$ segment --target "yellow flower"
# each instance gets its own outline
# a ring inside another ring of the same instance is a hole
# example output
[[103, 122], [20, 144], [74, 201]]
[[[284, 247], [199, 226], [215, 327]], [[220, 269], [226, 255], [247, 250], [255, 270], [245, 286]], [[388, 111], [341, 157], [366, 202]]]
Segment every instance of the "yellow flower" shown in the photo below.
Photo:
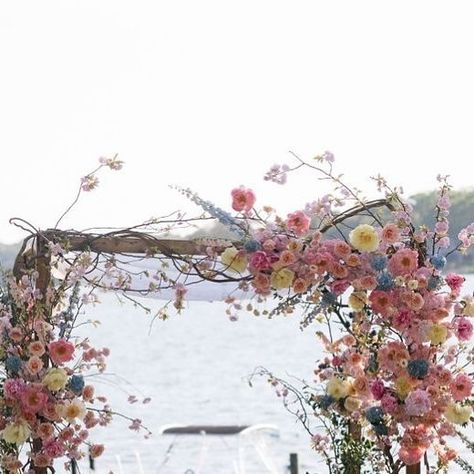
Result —
[[231, 270], [235, 272], [242, 273], [246, 270], [248, 263], [247, 257], [242, 253], [234, 247], [227, 247], [221, 255], [221, 260], [223, 264]]
[[43, 382], [49, 390], [54, 391], [58, 391], [65, 388], [67, 381], [67, 375], [64, 369], [60, 368], [51, 368], [48, 372], [43, 379]]
[[327, 394], [336, 399], [347, 397], [350, 391], [351, 387], [350, 383], [337, 377], [332, 377], [328, 382], [326, 388]]
[[12, 423], [5, 427], [2, 433], [2, 439], [8, 443], [20, 445], [24, 443], [29, 437], [31, 433], [29, 426], [26, 422], [22, 421], [18, 422]]
[[284, 268], [279, 270], [272, 273], [271, 278], [271, 284], [273, 288], [278, 290], [287, 288], [291, 287], [294, 277], [294, 272], [286, 268]]
[[394, 384], [397, 395], [402, 399], [406, 398], [406, 397], [412, 389], [413, 387], [413, 383], [411, 379], [409, 377], [405, 376], [400, 376], [395, 382], [395, 384]]
[[451, 422], [457, 424], [463, 424], [468, 422], [472, 413], [472, 408], [469, 406], [463, 406], [457, 403], [450, 403], [447, 408], [444, 414], [446, 419]]
[[354, 291], [350, 296], [348, 302], [351, 308], [356, 311], [361, 311], [364, 307], [367, 302], [367, 295], [365, 292], [361, 291]]
[[352, 412], [359, 410], [362, 404], [362, 401], [355, 397], [349, 396], [345, 399], [344, 403], [344, 407], [347, 411]]
[[436, 345], [444, 343], [446, 340], [448, 335], [448, 331], [447, 327], [441, 324], [433, 324], [428, 330], [427, 335], [432, 345]]
[[58, 415], [62, 418], [66, 420], [70, 423], [72, 423], [77, 419], [82, 420], [86, 414], [86, 410], [84, 405], [79, 399], [75, 399], [71, 401], [67, 400], [62, 405], [58, 405], [56, 411]]
[[362, 252], [373, 252], [378, 248], [379, 244], [379, 237], [375, 229], [371, 225], [365, 224], [361, 224], [351, 231], [349, 235], [350, 242], [354, 248]]

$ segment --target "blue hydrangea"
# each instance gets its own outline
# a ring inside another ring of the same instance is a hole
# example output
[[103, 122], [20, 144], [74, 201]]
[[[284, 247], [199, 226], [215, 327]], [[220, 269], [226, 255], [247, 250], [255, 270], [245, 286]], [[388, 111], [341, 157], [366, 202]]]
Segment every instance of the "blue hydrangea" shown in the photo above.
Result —
[[431, 276], [428, 280], [428, 282], [427, 287], [429, 291], [437, 289], [441, 285], [443, 281], [442, 281], [441, 277]]
[[333, 397], [329, 395], [325, 394], [326, 395], [321, 396], [319, 400], [319, 404], [320, 408], [325, 410], [328, 409], [331, 404], [335, 401]]
[[371, 265], [373, 269], [377, 271], [381, 271], [385, 269], [387, 265], [387, 257], [383, 255], [374, 255], [371, 261]]
[[246, 251], [250, 253], [257, 252], [255, 251], [260, 250], [261, 246], [259, 242], [257, 240], [251, 239], [253, 240], [247, 240], [244, 245], [245, 252]]
[[78, 375], [73, 375], [70, 379], [68, 385], [71, 391], [78, 395], [81, 394], [85, 384], [84, 379], [82, 376]]
[[409, 375], [415, 378], [419, 379], [423, 379], [428, 375], [429, 365], [427, 361], [423, 359], [415, 359], [417, 360], [412, 360], [408, 362], [407, 368]]
[[383, 423], [384, 412], [383, 411], [381, 407], [375, 406], [374, 407], [370, 407], [365, 413], [366, 418], [371, 424], [376, 425]]
[[337, 297], [334, 293], [330, 292], [327, 292], [323, 294], [322, 298], [322, 302], [324, 305], [328, 305], [328, 306], [333, 304], [337, 301]]
[[390, 290], [394, 288], [394, 281], [392, 276], [387, 272], [383, 272], [378, 276], [377, 281], [377, 287], [379, 290], [386, 291]]
[[387, 427], [383, 424], [374, 424], [372, 427], [376, 434], [380, 436], [384, 436], [388, 435], [388, 431]]
[[435, 256], [431, 257], [431, 263], [435, 269], [439, 270], [443, 269], [446, 264], [446, 259], [444, 256], [438, 255], [433, 255]]
[[8, 356], [6, 360], [5, 365], [6, 368], [9, 372], [13, 373], [17, 373], [21, 370], [22, 364], [22, 363], [21, 359], [17, 356]]

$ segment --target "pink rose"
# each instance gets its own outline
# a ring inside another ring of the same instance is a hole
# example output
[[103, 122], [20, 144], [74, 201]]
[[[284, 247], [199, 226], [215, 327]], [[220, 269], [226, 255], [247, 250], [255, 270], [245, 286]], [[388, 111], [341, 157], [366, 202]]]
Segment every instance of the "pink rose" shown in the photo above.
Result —
[[250, 259], [250, 263], [251, 267], [257, 270], [266, 270], [271, 268], [271, 260], [267, 254], [263, 251], [257, 251], [252, 254], [252, 255]]
[[48, 345], [49, 356], [52, 361], [57, 365], [62, 365], [67, 362], [73, 359], [75, 347], [72, 343], [64, 339], [59, 339], [59, 340], [52, 342]]
[[465, 281], [465, 279], [463, 276], [453, 273], [448, 273], [445, 278], [446, 283], [450, 288], [453, 292], [458, 292], [462, 289], [461, 288]]
[[462, 317], [460, 318], [456, 318], [454, 325], [455, 325], [455, 329], [456, 335], [459, 340], [466, 341], [471, 339], [473, 332], [473, 326], [471, 322], [466, 318]]
[[254, 192], [250, 189], [245, 188], [242, 186], [238, 187], [240, 188], [236, 188], [231, 191], [232, 201], [232, 207], [235, 211], [242, 212], [249, 212], [253, 207], [255, 203], [256, 199]]
[[373, 381], [371, 385], [370, 386], [370, 390], [373, 396], [376, 400], [381, 400], [385, 392], [385, 388], [384, 384], [382, 380], [376, 379], [378, 380]]
[[286, 222], [288, 229], [293, 231], [296, 235], [300, 236], [308, 232], [310, 225], [310, 218], [302, 211], [296, 211], [293, 213], [289, 214]]

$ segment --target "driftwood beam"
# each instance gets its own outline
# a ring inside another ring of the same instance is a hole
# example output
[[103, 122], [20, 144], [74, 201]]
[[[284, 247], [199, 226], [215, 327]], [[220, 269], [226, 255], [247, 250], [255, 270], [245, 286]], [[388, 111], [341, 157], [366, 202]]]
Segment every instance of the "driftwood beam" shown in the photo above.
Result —
[[[148, 234], [141, 234], [137, 232], [127, 235], [111, 235], [89, 234], [55, 230], [43, 232], [43, 236], [48, 240], [60, 242], [67, 242], [69, 251], [85, 251], [89, 250], [93, 252], [116, 254], [153, 254], [160, 253], [166, 255], [205, 255], [205, 246], [197, 241], [173, 239], [161, 239], [152, 237]], [[236, 241], [235, 245], [240, 245]]]

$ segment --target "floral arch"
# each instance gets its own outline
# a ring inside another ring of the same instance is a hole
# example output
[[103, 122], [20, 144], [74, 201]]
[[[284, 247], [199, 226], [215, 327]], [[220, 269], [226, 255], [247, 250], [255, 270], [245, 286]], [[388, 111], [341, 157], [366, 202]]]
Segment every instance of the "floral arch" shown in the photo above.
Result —
[[[268, 315], [291, 314], [296, 306], [303, 310], [302, 327], [314, 326], [327, 355], [315, 369], [315, 385], [299, 392], [269, 373], [270, 382], [288, 396], [295, 396], [324, 425], [324, 432], [312, 433], [312, 443], [332, 474], [358, 474], [363, 472], [420, 473], [423, 462], [428, 472], [445, 472], [454, 461], [466, 472], [474, 472], [467, 462], [447, 446], [446, 439], [454, 435], [471, 444], [461, 429], [472, 421], [472, 374], [468, 372], [472, 360], [468, 341], [473, 334], [474, 297], [462, 295], [463, 276], [443, 271], [450, 254], [466, 251], [474, 242], [474, 225], [469, 225], [459, 233], [459, 242], [452, 245], [448, 237], [449, 183], [441, 176], [433, 228], [414, 226], [410, 205], [397, 188], [390, 188], [381, 176], [374, 179], [383, 198], [368, 201], [333, 172], [333, 157], [328, 151], [310, 163], [297, 158], [296, 166], [273, 167], [265, 178], [283, 185], [288, 174], [301, 168], [313, 170], [335, 185], [333, 192], [282, 219], [269, 207], [256, 211], [254, 192], [241, 186], [232, 191], [233, 216], [186, 189], [180, 191], [206, 211], [194, 220], [178, 214], [150, 221], [131, 228], [93, 233], [57, 230], [62, 216], [53, 230], [30, 229], [3, 293], [0, 320], [3, 334], [1, 360], [5, 368], [2, 382], [1, 459], [3, 472], [53, 473], [54, 459], [66, 458], [66, 467], [80, 457], [91, 428], [109, 423], [114, 413], [83, 379], [82, 372], [104, 369], [107, 353], [73, 337], [74, 324], [84, 305], [93, 301], [97, 290], [114, 291], [141, 305], [134, 297], [166, 292], [173, 296], [155, 315], [165, 320], [172, 308], [178, 311], [197, 288], [226, 288], [213, 298], [226, 300], [229, 316], [244, 309], [240, 299], [252, 299], [246, 310]], [[228, 227], [235, 238], [183, 240], [165, 238], [171, 230], [209, 217]], [[82, 179], [79, 193], [92, 190], [97, 184], [96, 174], [101, 168], [120, 169], [122, 164], [117, 158], [102, 159], [100, 167]], [[92, 456], [100, 455], [104, 446], [91, 445]], [[17, 218], [13, 222], [27, 230], [27, 222]], [[29, 452], [18, 457], [23, 446], [29, 446]], [[270, 299], [275, 301], [271, 310], [265, 309]], [[141, 427], [137, 420], [131, 420], [133, 428]], [[304, 425], [306, 414], [297, 414]], [[137, 261], [154, 264], [140, 266]]]

